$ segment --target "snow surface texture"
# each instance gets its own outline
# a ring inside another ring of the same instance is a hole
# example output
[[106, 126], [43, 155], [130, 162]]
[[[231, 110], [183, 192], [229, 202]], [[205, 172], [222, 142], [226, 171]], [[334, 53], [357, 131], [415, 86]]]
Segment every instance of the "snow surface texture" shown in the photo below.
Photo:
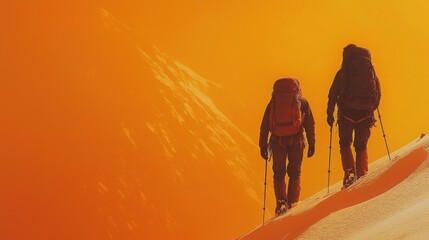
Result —
[[429, 239], [429, 233], [429, 203], [429, 136], [423, 136], [391, 154], [393, 158], [391, 162], [385, 157], [378, 160], [369, 166], [370, 172], [346, 190], [341, 190], [341, 182], [333, 185], [329, 194], [325, 190], [302, 202], [296, 207], [292, 209], [284, 216], [273, 219], [239, 239], [365, 239]]

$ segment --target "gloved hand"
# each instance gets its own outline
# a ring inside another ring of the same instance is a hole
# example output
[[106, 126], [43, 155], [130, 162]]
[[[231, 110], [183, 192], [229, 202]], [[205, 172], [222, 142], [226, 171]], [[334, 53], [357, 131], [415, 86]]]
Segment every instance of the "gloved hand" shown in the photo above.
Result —
[[260, 150], [260, 154], [263, 159], [268, 160], [268, 151], [267, 147], [261, 147]]
[[309, 146], [307, 156], [309, 158], [313, 156], [315, 152], [315, 146]]
[[327, 119], [327, 121], [328, 125], [332, 127], [334, 123], [335, 120], [333, 114], [328, 114]]

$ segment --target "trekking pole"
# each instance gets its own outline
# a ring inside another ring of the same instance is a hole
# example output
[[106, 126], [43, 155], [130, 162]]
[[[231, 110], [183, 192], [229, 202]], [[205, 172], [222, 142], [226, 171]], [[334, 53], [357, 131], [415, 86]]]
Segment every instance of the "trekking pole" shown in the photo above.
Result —
[[380, 112], [378, 106], [377, 108], [378, 118], [379, 118], [382, 131], [386, 147], [388, 155], [389, 160], [391, 160], [390, 152], [389, 150], [387, 141], [384, 129], [382, 122], [382, 120]]
[[263, 214], [263, 226], [265, 222], [265, 217], [266, 201], [266, 190], [267, 182], [266, 184], [267, 180], [267, 176], [268, 160], [269, 162], [272, 156], [272, 152], [270, 150], [269, 153], [270, 151], [269, 158], [266, 160], [265, 165], [265, 169], [264, 186], [264, 197]]
[[330, 179], [330, 171], [331, 173], [330, 166], [331, 158], [332, 142], [332, 126], [330, 126], [330, 140], [329, 151], [328, 166], [328, 184], [327, 191], [329, 195]]

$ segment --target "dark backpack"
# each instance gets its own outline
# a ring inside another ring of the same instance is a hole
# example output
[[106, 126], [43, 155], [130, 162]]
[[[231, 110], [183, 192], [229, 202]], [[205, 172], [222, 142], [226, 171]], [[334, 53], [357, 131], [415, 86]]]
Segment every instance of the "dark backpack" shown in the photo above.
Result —
[[301, 91], [298, 80], [290, 78], [284, 78], [278, 80], [274, 83], [272, 97], [270, 106], [269, 117], [269, 122], [270, 130], [274, 135], [279, 136], [291, 136], [296, 134], [300, 131], [303, 119], [300, 109], [301, 105], [300, 98], [301, 100]]
[[371, 61], [371, 56], [369, 50], [364, 48], [358, 47], [355, 45], [348, 45], [343, 52], [343, 67], [345, 80], [343, 85], [344, 89], [342, 91], [342, 97], [345, 107], [352, 109], [373, 111], [377, 108], [380, 94], [378, 87], [378, 79]]

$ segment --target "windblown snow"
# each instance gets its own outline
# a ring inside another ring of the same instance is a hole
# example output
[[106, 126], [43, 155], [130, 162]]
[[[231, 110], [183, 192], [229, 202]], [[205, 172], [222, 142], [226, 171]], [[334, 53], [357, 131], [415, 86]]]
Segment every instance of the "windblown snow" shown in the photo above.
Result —
[[299, 203], [297, 207], [293, 208], [284, 216], [271, 220], [263, 226], [257, 228], [239, 239], [277, 239], [281, 240], [292, 239], [406, 239], [429, 239], [429, 194], [429, 137], [424, 135], [392, 154], [392, 162], [386, 156], [369, 165], [369, 174], [360, 179], [356, 183], [346, 190], [341, 190], [341, 182], [333, 185], [329, 194], [325, 190]]

